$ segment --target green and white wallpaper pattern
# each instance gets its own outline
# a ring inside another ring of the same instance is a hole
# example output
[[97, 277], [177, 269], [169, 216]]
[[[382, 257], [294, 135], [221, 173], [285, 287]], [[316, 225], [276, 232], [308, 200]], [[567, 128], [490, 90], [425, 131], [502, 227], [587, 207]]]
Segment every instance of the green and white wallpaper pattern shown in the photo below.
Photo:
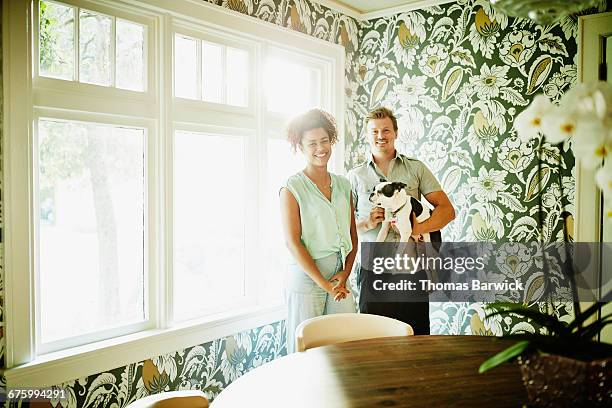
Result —
[[[512, 129], [512, 121], [537, 93], [544, 92], [555, 101], [576, 79], [576, 18], [568, 18], [559, 25], [544, 27], [496, 13], [485, 0], [464, 0], [369, 21], [360, 22], [308, 0], [207, 0], [211, 3], [344, 46], [346, 50], [346, 167], [350, 168], [364, 160], [368, 148], [362, 134], [364, 114], [373, 107], [383, 105], [395, 110], [399, 118], [399, 149], [425, 162], [439, 178], [457, 209], [457, 219], [444, 230], [445, 240], [468, 241], [526, 241], [537, 237], [537, 203], [540, 196], [545, 210], [544, 235], [549, 240], [561, 239], [563, 221], [572, 222], [574, 195], [574, 160], [568, 150], [544, 144], [542, 171], [537, 170], [537, 143], [520, 143]], [[172, 389], [202, 389], [211, 397], [244, 372], [285, 353], [284, 321], [63, 384], [72, 391], [69, 403], [52, 402], [51, 406], [74, 407], [123, 407], [138, 396]], [[431, 308], [432, 334], [498, 334], [531, 324], [509, 320], [484, 321], [484, 304], [444, 303]], [[543, 191], [537, 190], [540, 178], [545, 187]], [[606, 4], [602, 3], [594, 12], [603, 11]]]
[[69, 408], [104, 407], [116, 408], [125, 407], [136, 400], [155, 393], [178, 390], [202, 390], [212, 400], [224, 387], [246, 372], [285, 354], [285, 334], [284, 320], [273, 324], [171, 353], [158, 356], [109, 371], [70, 381], [58, 385], [68, 390], [67, 400], [51, 401], [46, 405], [40, 403], [36, 405]]
[[[369, 149], [362, 134], [364, 115], [375, 106], [388, 106], [397, 114], [399, 127], [398, 144], [399, 150], [424, 162], [438, 178], [457, 210], [457, 218], [443, 230], [444, 241], [528, 242], [537, 240], [539, 235], [539, 199], [543, 202], [543, 237], [545, 241], [563, 240], [564, 224], [572, 229], [574, 209], [574, 158], [565, 146], [540, 145], [538, 141], [522, 142], [513, 129], [513, 120], [537, 93], [544, 93], [555, 101], [577, 80], [576, 41], [577, 17], [569, 17], [554, 26], [539, 26], [527, 20], [509, 18], [495, 11], [487, 0], [459, 0], [459, 1], [360, 23], [359, 49], [347, 75], [348, 168], [363, 161]], [[513, 320], [483, 322], [486, 313], [483, 304], [473, 303], [431, 304], [431, 334], [500, 334], [520, 329], [534, 331], [539, 329], [528, 322]], [[535, 260], [529, 272], [516, 276], [524, 282], [528, 293], [537, 294], [543, 278], [541, 261]], [[555, 313], [567, 319], [572, 313], [571, 305], [555, 305]], [[516, 258], [516, 249], [509, 245], [501, 258], [502, 264]], [[541, 150], [542, 163], [538, 169], [538, 155]], [[560, 283], [556, 291], [568, 291]], [[603, 2], [597, 11], [606, 10]]]

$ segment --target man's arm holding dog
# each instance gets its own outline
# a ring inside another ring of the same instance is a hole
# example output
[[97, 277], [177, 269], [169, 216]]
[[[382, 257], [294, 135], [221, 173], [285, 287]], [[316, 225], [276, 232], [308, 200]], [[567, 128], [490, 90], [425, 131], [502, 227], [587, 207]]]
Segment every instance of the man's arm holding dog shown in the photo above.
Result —
[[425, 195], [426, 200], [434, 206], [434, 208], [429, 218], [421, 223], [418, 223], [414, 220], [412, 235], [419, 235], [430, 232], [440, 230], [455, 218], [455, 211], [453, 206], [445, 192], [440, 190]]
[[368, 216], [368, 217], [358, 220], [356, 224], [358, 233], [362, 233], [368, 231], [376, 227], [380, 223], [384, 220], [384, 209], [380, 207], [373, 207]]

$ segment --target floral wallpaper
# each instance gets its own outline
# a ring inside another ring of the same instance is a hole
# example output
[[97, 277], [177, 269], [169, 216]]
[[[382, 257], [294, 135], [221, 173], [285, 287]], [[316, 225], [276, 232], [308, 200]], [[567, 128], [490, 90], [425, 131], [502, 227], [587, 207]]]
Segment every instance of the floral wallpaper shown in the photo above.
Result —
[[286, 353], [284, 321], [276, 323], [171, 353], [162, 355], [105, 372], [74, 380], [57, 385], [67, 390], [67, 399], [45, 403], [37, 403], [36, 407], [57, 407], [70, 408], [105, 407], [114, 408], [125, 407], [136, 400], [155, 393], [178, 390], [202, 390], [210, 400], [217, 396], [225, 386], [243, 374]]
[[[497, 13], [486, 0], [463, 0], [368, 21], [360, 22], [309, 0], [205, 0], [211, 3], [344, 46], [346, 50], [346, 167], [350, 168], [364, 161], [368, 146], [362, 136], [363, 118], [370, 109], [382, 105], [392, 108], [399, 118], [399, 150], [423, 160], [438, 178], [457, 209], [457, 219], [444, 230], [444, 239], [450, 241], [529, 241], [538, 238], [538, 199], [542, 199], [545, 240], [562, 240], [564, 223], [572, 224], [574, 209], [574, 159], [565, 147], [520, 142], [512, 128], [514, 118], [541, 91], [556, 101], [576, 80], [576, 17], [567, 18], [559, 24], [545, 27]], [[52, 402], [51, 406], [74, 407], [123, 407], [138, 397], [165, 390], [200, 388], [212, 398], [225, 386], [248, 370], [285, 353], [284, 321], [66, 383], [71, 395], [68, 403]], [[529, 323], [511, 320], [485, 320], [486, 305], [475, 303], [440, 303], [432, 306], [430, 311], [432, 334], [478, 334], [497, 335], [519, 329], [538, 330]], [[561, 305], [555, 312], [563, 317], [572, 312]], [[542, 166], [538, 170], [537, 153], [542, 150]], [[601, 3], [593, 12], [605, 10], [605, 1]], [[4, 278], [0, 269], [0, 290]], [[2, 252], [0, 235], [0, 268]]]
[[[521, 142], [513, 128], [513, 121], [537, 93], [544, 93], [555, 102], [576, 80], [577, 16], [567, 17], [559, 25], [541, 26], [527, 20], [510, 18], [495, 11], [487, 0], [460, 0], [448, 3], [360, 23], [358, 52], [349, 69], [347, 89], [347, 165], [351, 167], [363, 161], [369, 149], [362, 134], [364, 116], [375, 106], [390, 107], [398, 117], [399, 132], [397, 144], [400, 151], [423, 161], [437, 177], [456, 208], [457, 218], [443, 230], [443, 239], [448, 241], [535, 242], [539, 236], [539, 199], [543, 206], [542, 224], [544, 241], [563, 240], [564, 226], [573, 224], [575, 186], [574, 159], [567, 146], [540, 145], [537, 141]], [[485, 305], [473, 303], [431, 304], [430, 313], [432, 334], [500, 334], [521, 328], [531, 331], [537, 330], [531, 323], [516, 321], [484, 323]], [[572, 313], [571, 305], [558, 305], [555, 312], [562, 317]], [[605, 1], [601, 3], [593, 12], [605, 10]], [[538, 169], [538, 153], [541, 149], [542, 164]], [[525, 273], [520, 279], [533, 278], [533, 274]]]

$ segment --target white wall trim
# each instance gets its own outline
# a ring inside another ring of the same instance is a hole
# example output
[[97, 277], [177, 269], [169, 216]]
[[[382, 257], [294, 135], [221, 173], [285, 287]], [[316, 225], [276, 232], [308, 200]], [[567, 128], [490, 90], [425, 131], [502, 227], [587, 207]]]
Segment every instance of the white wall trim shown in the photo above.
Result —
[[235, 334], [242, 331], [252, 329], [283, 320], [286, 316], [286, 306], [277, 306], [268, 308], [253, 310], [249, 312], [239, 311], [229, 314], [220, 314], [196, 325], [190, 324], [179, 325], [165, 330], [150, 330], [86, 345], [41, 356], [34, 361], [6, 370], [5, 375], [8, 387], [45, 387], [103, 372], [164, 354], [169, 353]]
[[[30, 119], [32, 109], [31, 100], [31, 54], [28, 50], [28, 39], [31, 35], [31, 11], [17, 0], [3, 1], [3, 71], [4, 79], [3, 110], [4, 114], [3, 133], [4, 170], [3, 175], [4, 236], [5, 312], [6, 366], [23, 363], [32, 360], [34, 347], [33, 291], [32, 249], [29, 245], [32, 233], [30, 188], [32, 180], [31, 161], [31, 144], [32, 127]], [[22, 24], [11, 23], [11, 18], [22, 22]], [[18, 339], [30, 339], [25, 342]]]
[[357, 9], [346, 5], [338, 1], [332, 0], [311, 0], [334, 11], [336, 11], [353, 18], [361, 21], [363, 18], [363, 13]]
[[408, 4], [401, 6], [389, 8], [378, 11], [367, 13], [362, 14], [362, 20], [368, 20], [395, 15], [401, 13], [422, 9], [428, 7], [439, 5], [447, 3], [454, 2], [454, 0], [417, 0]]
[[[601, 205], [600, 192], [595, 183], [595, 171], [586, 168], [578, 161], [576, 165], [576, 190], [575, 241], [580, 242], [599, 242], [601, 231]], [[602, 34], [612, 32], [612, 28], [608, 26], [612, 13], [602, 13], [578, 17], [578, 78], [579, 82], [595, 81], [599, 78], [600, 46], [599, 41]]]
[[313, 1], [331, 9], [361, 21], [365, 21], [382, 17], [386, 17], [401, 13], [447, 3], [453, 2], [456, 0], [409, 0], [404, 5], [380, 9], [380, 10], [369, 12], [362, 12], [354, 8], [335, 0], [313, 0]]

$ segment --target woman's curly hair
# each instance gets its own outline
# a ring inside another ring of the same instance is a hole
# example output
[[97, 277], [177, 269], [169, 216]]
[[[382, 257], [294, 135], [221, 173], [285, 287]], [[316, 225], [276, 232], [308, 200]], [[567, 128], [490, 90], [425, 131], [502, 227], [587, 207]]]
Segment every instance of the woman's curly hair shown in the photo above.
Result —
[[286, 127], [286, 136], [294, 152], [296, 152], [301, 142], [304, 133], [311, 130], [319, 128], [323, 128], [329, 136], [330, 142], [332, 145], [336, 143], [338, 139], [336, 122], [333, 116], [327, 112], [319, 108], [314, 108], [293, 118]]

